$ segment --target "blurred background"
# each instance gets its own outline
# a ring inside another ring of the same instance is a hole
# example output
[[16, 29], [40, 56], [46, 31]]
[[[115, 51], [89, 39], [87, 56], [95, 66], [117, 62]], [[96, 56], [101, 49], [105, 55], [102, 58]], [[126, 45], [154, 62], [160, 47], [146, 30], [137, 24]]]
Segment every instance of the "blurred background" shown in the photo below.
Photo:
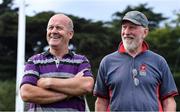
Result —
[[[42, 52], [47, 50], [46, 33], [46, 29], [47, 23], [50, 17], [56, 13], [64, 13], [71, 17], [74, 23], [74, 27], [75, 33], [74, 37], [71, 41], [69, 47], [76, 52], [87, 56], [91, 63], [94, 76], [96, 79], [96, 76], [100, 61], [106, 55], [117, 50], [121, 38], [119, 34], [120, 32], [120, 22], [123, 16], [127, 11], [134, 10], [138, 10], [142, 12], [149, 18], [150, 24], [150, 32], [146, 40], [149, 44], [151, 50], [163, 56], [167, 61], [171, 69], [177, 86], [180, 92], [180, 8], [178, 5], [180, 1], [166, 0], [134, 0], [133, 2], [129, 0], [124, 1], [118, 0], [65, 0], [44, 0], [26, 0], [26, 38], [25, 61], [34, 54]], [[15, 97], [16, 83], [17, 49], [18, 15], [18, 5], [20, 1], [12, 0], [1, 0], [0, 3], [0, 111], [15, 111]], [[95, 97], [90, 94], [88, 96], [88, 103], [92, 112], [94, 108]], [[177, 110], [180, 110], [180, 96], [175, 97], [177, 104]]]

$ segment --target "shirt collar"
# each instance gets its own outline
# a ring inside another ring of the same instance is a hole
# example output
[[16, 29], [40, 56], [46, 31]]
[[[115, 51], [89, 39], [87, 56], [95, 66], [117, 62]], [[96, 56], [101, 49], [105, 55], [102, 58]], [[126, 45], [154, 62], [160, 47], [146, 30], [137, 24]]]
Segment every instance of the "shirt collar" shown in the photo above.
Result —
[[[70, 50], [69, 49], [68, 53], [63, 56], [64, 58], [64, 56], [68, 56], [73, 57], [74, 55], [74, 53]], [[55, 56], [49, 52], [49, 49], [43, 53], [45, 56]]]
[[[120, 42], [118, 50], [118, 52], [122, 53], [126, 53], [126, 51], [124, 47], [123, 42]], [[148, 45], [144, 40], [142, 44], [142, 48], [141, 52], [144, 52], [149, 49], [149, 46]]]

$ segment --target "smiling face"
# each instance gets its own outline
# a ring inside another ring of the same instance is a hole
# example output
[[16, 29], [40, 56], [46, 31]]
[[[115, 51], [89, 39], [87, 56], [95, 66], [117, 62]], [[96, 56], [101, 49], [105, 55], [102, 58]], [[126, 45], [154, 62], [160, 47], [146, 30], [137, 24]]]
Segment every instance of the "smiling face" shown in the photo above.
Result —
[[124, 47], [126, 51], [132, 53], [136, 53], [141, 51], [142, 44], [143, 42], [145, 37], [146, 37], [148, 33], [148, 29], [143, 27], [143, 26], [133, 24], [133, 23], [128, 21], [124, 21], [122, 24], [121, 35]]
[[50, 49], [53, 48], [57, 49], [62, 48], [67, 48], [69, 43], [69, 41], [73, 36], [73, 24], [71, 19], [66, 16], [62, 14], [57, 14], [50, 18], [50, 19], [48, 23], [47, 29], [47, 33], [46, 38], [47, 36], [47, 41], [50, 47]]

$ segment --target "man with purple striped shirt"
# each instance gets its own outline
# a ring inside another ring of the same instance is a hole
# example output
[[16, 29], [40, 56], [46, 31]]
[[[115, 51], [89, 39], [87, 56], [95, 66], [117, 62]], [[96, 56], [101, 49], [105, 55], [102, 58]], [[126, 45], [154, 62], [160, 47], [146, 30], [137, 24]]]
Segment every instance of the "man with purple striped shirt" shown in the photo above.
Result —
[[76, 54], [72, 52], [68, 49], [69, 42], [72, 38], [74, 33], [73, 28], [73, 23], [71, 19], [67, 16], [63, 14], [56, 14], [50, 18], [47, 28], [47, 41], [50, 47], [48, 51], [35, 55], [29, 58], [25, 66], [25, 73], [22, 80], [20, 91], [22, 99], [26, 102], [29, 102], [29, 111], [85, 111], [85, 100], [83, 96], [88, 93], [92, 92], [94, 81], [92, 73], [90, 64], [88, 60], [85, 56]]

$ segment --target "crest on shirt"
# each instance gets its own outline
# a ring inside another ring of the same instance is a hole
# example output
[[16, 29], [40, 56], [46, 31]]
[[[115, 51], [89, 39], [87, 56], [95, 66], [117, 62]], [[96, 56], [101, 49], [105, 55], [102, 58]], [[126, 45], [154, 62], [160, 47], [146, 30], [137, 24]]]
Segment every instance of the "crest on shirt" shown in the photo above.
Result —
[[146, 76], [146, 70], [147, 68], [145, 64], [142, 64], [139, 69], [139, 75], [142, 76]]

